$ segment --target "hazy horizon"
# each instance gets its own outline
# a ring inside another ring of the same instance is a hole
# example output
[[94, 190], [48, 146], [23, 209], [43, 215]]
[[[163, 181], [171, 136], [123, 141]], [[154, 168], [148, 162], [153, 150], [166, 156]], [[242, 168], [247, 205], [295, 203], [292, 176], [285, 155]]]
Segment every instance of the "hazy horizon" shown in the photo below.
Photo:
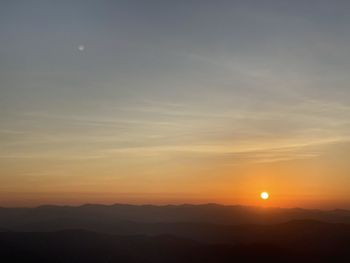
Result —
[[[341, 0], [278, 1], [238, 0], [199, 1], [193, 0], [119, 0], [115, 1], [67, 0], [17, 0], [0, 2], [0, 206], [34, 206], [42, 204], [125, 203], [216, 203], [276, 207], [296, 207], [326, 209], [342, 208], [350, 210], [350, 161], [350, 51], [350, 2]], [[258, 197], [263, 190], [271, 195], [267, 201]]]
[[[287, 210], [291, 210], [295, 209], [298, 210], [313, 211], [330, 212], [339, 210], [350, 211], [350, 209], [338, 207], [326, 207], [320, 208], [309, 206], [311, 207], [304, 207], [294, 206], [286, 207], [274, 206], [252, 205], [231, 204], [213, 203], [182, 203], [178, 202], [170, 203], [126, 203], [121, 202], [111, 203], [66, 203], [45, 203], [34, 205], [10, 206], [0, 206], [0, 208], [7, 208], [11, 209], [22, 208], [34, 209], [44, 207], [64, 207], [77, 208], [87, 206], [100, 206], [104, 207], [123, 206], [148, 207], [160, 207], [158, 208], [167, 207], [172, 207], [191, 206], [195, 207], [206, 206], [232, 207], [237, 207], [253, 209], [271, 210], [278, 209]], [[309, 220], [306, 217], [305, 220]]]
[[[68, 201], [64, 201], [62, 197], [59, 197], [60, 201], [46, 202], [41, 202], [37, 200], [26, 200], [25, 198], [19, 202], [8, 202], [10, 203], [3, 202], [0, 206], [0, 208], [35, 208], [48, 206], [67, 207], [80, 207], [88, 205], [99, 206], [112, 206], [116, 205], [135, 206], [154, 206], [158, 207], [175, 206], [197, 206], [214, 205], [226, 207], [241, 207], [265, 209], [294, 209], [315, 210], [326, 211], [341, 210], [345, 210], [350, 211], [350, 207], [348, 207], [346, 202], [343, 203], [343, 206], [334, 206], [334, 203], [327, 204], [325, 201], [321, 207], [318, 203], [310, 203], [303, 206], [293, 205], [286, 205], [282, 206], [276, 205], [272, 205], [263, 201], [259, 203], [248, 203], [244, 204], [240, 203], [223, 203], [207, 200], [188, 201], [188, 199], [181, 201], [177, 200], [169, 201], [165, 200], [161, 201], [160, 198], [156, 198], [155, 201], [136, 201], [138, 200], [131, 201], [129, 196], [123, 203], [123, 199], [119, 200], [103, 202], [99, 202], [77, 201], [72, 198], [67, 198]], [[140, 198], [140, 199], [145, 200], [149, 199], [149, 196]], [[87, 198], [83, 199], [87, 201]]]

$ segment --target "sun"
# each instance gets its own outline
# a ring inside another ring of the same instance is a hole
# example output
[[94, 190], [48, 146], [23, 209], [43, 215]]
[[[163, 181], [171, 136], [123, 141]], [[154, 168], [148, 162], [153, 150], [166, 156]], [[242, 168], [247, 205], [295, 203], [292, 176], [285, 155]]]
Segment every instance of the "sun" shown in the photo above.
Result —
[[267, 192], [262, 192], [260, 195], [260, 196], [263, 200], [267, 200], [269, 197], [269, 193]]

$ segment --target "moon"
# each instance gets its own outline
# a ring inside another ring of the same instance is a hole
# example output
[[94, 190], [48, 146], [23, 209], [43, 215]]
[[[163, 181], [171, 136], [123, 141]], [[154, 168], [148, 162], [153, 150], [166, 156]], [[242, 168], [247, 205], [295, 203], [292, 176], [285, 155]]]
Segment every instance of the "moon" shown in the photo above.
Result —
[[267, 200], [269, 197], [269, 193], [267, 192], [262, 192], [260, 195], [260, 196], [263, 200]]
[[84, 51], [85, 50], [85, 46], [83, 45], [79, 45], [78, 48], [79, 51]]

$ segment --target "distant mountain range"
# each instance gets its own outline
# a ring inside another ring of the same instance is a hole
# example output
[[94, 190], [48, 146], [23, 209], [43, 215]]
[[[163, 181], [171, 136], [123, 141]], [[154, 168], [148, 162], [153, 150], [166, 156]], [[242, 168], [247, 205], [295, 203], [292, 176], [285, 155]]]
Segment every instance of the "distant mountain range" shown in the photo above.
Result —
[[225, 225], [258, 224], [274, 224], [287, 222], [293, 220], [313, 220], [334, 223], [350, 223], [350, 211], [346, 210], [335, 210], [329, 211], [300, 209], [300, 208], [289, 209], [234, 206], [226, 206], [214, 204], [194, 205], [169, 205], [165, 206], [143, 205], [127, 205], [123, 204], [107, 205], [91, 205], [89, 204], [75, 207], [71, 206], [42, 206], [35, 208], [0, 208], [0, 228], [27, 231], [57, 230], [69, 228], [90, 228], [92, 226], [102, 225], [95, 230], [102, 230], [111, 231], [115, 224], [130, 222], [137, 223], [205, 223]]
[[344, 210], [322, 211], [316, 210], [268, 208], [233, 206], [223, 206], [214, 204], [196, 205], [141, 206], [116, 204], [108, 206], [102, 205], [85, 205], [76, 207], [64, 206], [43, 206], [35, 208], [0, 208], [0, 252], [3, 262], [85, 262], [97, 263], [104, 262], [147, 262], [151, 263], [170, 262], [178, 263], [187, 262], [210, 262], [214, 263], [233, 262], [350, 262], [349, 246], [350, 242], [350, 211]]

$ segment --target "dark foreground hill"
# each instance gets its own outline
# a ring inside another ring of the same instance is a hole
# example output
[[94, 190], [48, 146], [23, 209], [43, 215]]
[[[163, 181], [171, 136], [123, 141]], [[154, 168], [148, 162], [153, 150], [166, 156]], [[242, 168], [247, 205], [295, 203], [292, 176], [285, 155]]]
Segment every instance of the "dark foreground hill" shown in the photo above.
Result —
[[0, 254], [1, 262], [22, 262], [83, 263], [124, 262], [151, 263], [166, 262], [182, 263], [211, 262], [215, 263], [238, 262], [342, 262], [350, 262], [350, 255], [349, 251], [350, 237], [349, 211], [342, 210], [326, 211], [295, 209], [263, 209], [247, 207], [210, 205], [154, 206], [140, 206], [118, 205], [107, 206], [97, 205], [87, 205], [78, 207], [43, 206], [36, 208], [0, 208]]
[[[0, 250], [2, 262], [25, 262], [29, 263], [36, 262], [65, 263], [71, 262], [94, 263], [113, 262], [132, 263], [156, 263], [160, 262], [177, 263], [197, 263], [255, 262], [306, 262], [310, 263], [333, 262], [350, 262], [350, 256], [348, 252], [349, 236], [333, 236], [328, 233], [311, 236], [306, 235], [303, 243], [296, 242], [304, 239], [304, 233], [299, 233], [300, 237], [294, 236], [297, 240], [288, 241], [288, 235], [283, 239], [272, 237], [250, 243], [245, 242], [237, 244], [207, 244], [167, 235], [155, 236], [124, 236], [103, 234], [78, 230], [54, 232], [28, 232], [24, 233], [12, 232], [0, 232]], [[319, 242], [321, 237], [324, 242]]]

